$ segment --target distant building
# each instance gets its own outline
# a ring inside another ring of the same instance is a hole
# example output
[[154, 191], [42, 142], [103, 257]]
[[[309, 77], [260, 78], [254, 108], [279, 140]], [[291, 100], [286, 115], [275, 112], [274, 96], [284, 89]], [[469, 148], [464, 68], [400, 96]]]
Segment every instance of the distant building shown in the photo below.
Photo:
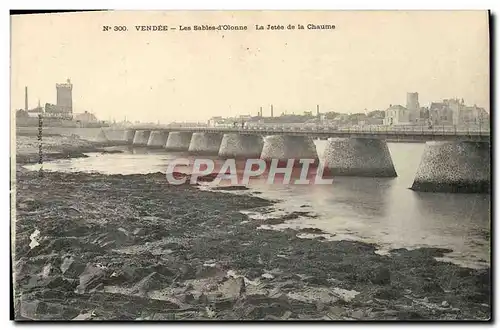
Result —
[[28, 112], [23, 109], [19, 109], [17, 110], [16, 111], [16, 118], [27, 118], [29, 117]]
[[407, 125], [411, 124], [411, 120], [410, 112], [408, 109], [401, 105], [390, 105], [385, 111], [385, 116], [383, 120], [383, 124], [386, 125]]
[[72, 84], [69, 78], [66, 83], [56, 84], [57, 98], [57, 103], [55, 104], [46, 103], [45, 108], [45, 117], [53, 118], [72, 119], [73, 117], [72, 91]]
[[473, 105], [475, 106], [466, 106], [462, 108], [459, 114], [459, 122], [463, 124], [481, 124], [485, 123], [485, 124], [489, 122], [489, 115], [485, 109], [483, 108], [477, 107], [477, 105]]
[[30, 109], [27, 112], [28, 117], [39, 117], [39, 115], [44, 115], [44, 110], [42, 106], [41, 108], [40, 101], [38, 101], [38, 106], [36, 108]]
[[223, 117], [221, 116], [213, 116], [215, 117], [211, 117], [208, 121], [208, 126], [211, 127], [217, 127], [219, 123], [223, 122]]
[[466, 106], [463, 99], [454, 98], [452, 99], [445, 99], [441, 102], [432, 102], [429, 111], [429, 119], [433, 124], [442, 125], [466, 125], [488, 123], [489, 121], [489, 116], [484, 108], [477, 107], [477, 105], [471, 106]]
[[51, 118], [71, 119], [68, 115], [68, 114], [62, 111], [61, 110], [58, 106], [54, 104], [46, 103], [45, 106], [44, 117]]
[[407, 95], [407, 99], [406, 108], [411, 111], [417, 111], [421, 108], [420, 107], [418, 99], [418, 93], [416, 92], [408, 92]]
[[61, 112], [66, 113], [72, 113], [73, 111], [72, 98], [72, 88], [73, 86], [68, 78], [66, 83], [56, 84], [57, 96], [57, 101], [56, 105], [61, 109]]
[[450, 107], [448, 103], [444, 102], [432, 102], [429, 108], [429, 119], [432, 124], [439, 125], [453, 125], [453, 111]]
[[86, 123], [95, 122], [99, 121], [98, 120], [97, 117], [93, 114], [89, 112], [85, 111], [84, 113], [79, 114], [75, 114], [73, 118], [74, 120]]
[[427, 107], [422, 107], [421, 106], [419, 115], [420, 121], [425, 122], [429, 120], [429, 108]]

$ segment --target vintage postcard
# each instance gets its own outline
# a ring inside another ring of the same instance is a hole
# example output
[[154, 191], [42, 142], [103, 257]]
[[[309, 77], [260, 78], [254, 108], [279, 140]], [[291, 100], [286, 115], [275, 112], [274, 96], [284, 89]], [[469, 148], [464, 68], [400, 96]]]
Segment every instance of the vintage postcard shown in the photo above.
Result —
[[60, 320], [90, 321], [111, 320], [149, 321], [216, 320], [309, 321], [420, 320], [491, 320], [491, 314], [490, 23], [488, 11], [99, 11], [11, 15], [11, 89], [12, 303], [15, 321]]

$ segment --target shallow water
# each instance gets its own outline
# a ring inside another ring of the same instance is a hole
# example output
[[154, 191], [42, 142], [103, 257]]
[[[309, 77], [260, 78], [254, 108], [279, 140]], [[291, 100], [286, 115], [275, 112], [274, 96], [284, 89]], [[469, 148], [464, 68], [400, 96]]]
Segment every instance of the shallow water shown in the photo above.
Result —
[[[329, 239], [349, 239], [375, 243], [380, 246], [380, 253], [385, 253], [388, 249], [401, 247], [414, 248], [425, 246], [448, 248], [454, 250], [443, 259], [471, 267], [481, 267], [488, 266], [490, 262], [490, 195], [483, 194], [418, 193], [408, 189], [412, 183], [424, 149], [424, 144], [412, 143], [388, 143], [398, 178], [368, 178], [336, 177], [332, 185], [269, 185], [263, 180], [252, 180], [249, 192], [259, 192], [261, 197], [282, 200], [275, 207], [287, 212], [296, 211], [310, 211], [319, 216], [315, 218], [301, 217], [273, 227], [277, 229], [284, 227], [312, 227], [319, 228], [330, 234]], [[91, 153], [88, 158], [77, 158], [43, 163], [43, 169], [50, 171], [79, 172], [94, 172], [106, 174], [143, 174], [157, 172], [165, 172], [169, 162], [179, 157], [195, 158], [184, 153], [170, 153], [163, 150], [150, 150], [143, 148], [130, 149], [126, 148], [124, 153], [105, 154]], [[315, 141], [320, 158], [326, 141]], [[25, 167], [37, 171], [40, 165], [29, 165]], [[212, 156], [220, 165], [222, 160]], [[231, 193], [249, 193], [236, 191]]]

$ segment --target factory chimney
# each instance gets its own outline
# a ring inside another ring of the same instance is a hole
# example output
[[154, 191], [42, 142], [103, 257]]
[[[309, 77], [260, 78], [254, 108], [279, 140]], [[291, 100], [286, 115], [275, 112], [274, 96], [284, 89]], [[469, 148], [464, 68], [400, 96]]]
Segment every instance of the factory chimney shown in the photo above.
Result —
[[259, 117], [262, 117], [262, 107], [260, 107]]
[[270, 108], [271, 112], [271, 117], [273, 117], [273, 106], [271, 103], [271, 110]]
[[25, 86], [25, 110], [27, 113], [28, 109], [28, 88], [29, 87]]
[[318, 104], [317, 106], [317, 117], [319, 118], [320, 117], [319, 106]]

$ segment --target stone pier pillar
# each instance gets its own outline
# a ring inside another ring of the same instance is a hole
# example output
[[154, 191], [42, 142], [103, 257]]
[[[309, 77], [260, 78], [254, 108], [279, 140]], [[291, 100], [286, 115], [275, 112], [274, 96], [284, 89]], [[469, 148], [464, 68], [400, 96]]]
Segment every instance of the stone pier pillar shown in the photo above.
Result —
[[112, 142], [126, 142], [125, 137], [125, 132], [124, 130], [114, 129], [110, 129], [108, 130], [104, 130], [104, 133], [107, 139]]
[[151, 131], [147, 130], [137, 130], [134, 137], [132, 144], [132, 145], [137, 146], [146, 146], [148, 142]]
[[128, 143], [131, 144], [132, 144], [135, 136], [135, 130], [125, 130], [123, 137], [123, 140]]
[[166, 144], [168, 136], [168, 132], [162, 131], [152, 131], [149, 137], [149, 139], [147, 143], [147, 146], [153, 148], [164, 148]]
[[230, 133], [223, 136], [219, 151], [219, 156], [229, 158], [259, 158], [262, 152], [263, 146], [263, 138], [259, 135], [246, 135], [235, 133]]
[[453, 142], [427, 142], [425, 148], [416, 176], [411, 189], [416, 191], [435, 192], [478, 193], [486, 193], [490, 192], [490, 171], [491, 163], [490, 156], [491, 150], [490, 143], [484, 142], [473, 142], [455, 141]]
[[217, 155], [219, 151], [222, 139], [222, 135], [218, 133], [213, 133], [197, 132], [192, 134], [192, 136], [189, 147], [188, 151], [192, 153], [201, 154], [212, 154]]
[[279, 163], [285, 163], [290, 159], [295, 159], [296, 161], [295, 165], [299, 165], [298, 160], [301, 159], [314, 159], [316, 163], [318, 159], [316, 147], [312, 138], [305, 136], [279, 135], [273, 135], [265, 137], [262, 152], [260, 158], [266, 161], [270, 161], [274, 159], [278, 159]]
[[165, 146], [166, 150], [173, 151], [187, 151], [189, 147], [192, 135], [192, 133], [190, 132], [170, 132], [168, 136], [167, 141]]
[[101, 129], [101, 130], [97, 135], [95, 139], [95, 142], [105, 143], [110, 142], [110, 141], [107, 136], [104, 130]]
[[388, 147], [386, 141], [377, 139], [353, 138], [329, 138], [326, 144], [322, 162], [327, 169], [328, 167], [330, 175], [345, 176], [378, 177], [395, 177], [397, 176]]

